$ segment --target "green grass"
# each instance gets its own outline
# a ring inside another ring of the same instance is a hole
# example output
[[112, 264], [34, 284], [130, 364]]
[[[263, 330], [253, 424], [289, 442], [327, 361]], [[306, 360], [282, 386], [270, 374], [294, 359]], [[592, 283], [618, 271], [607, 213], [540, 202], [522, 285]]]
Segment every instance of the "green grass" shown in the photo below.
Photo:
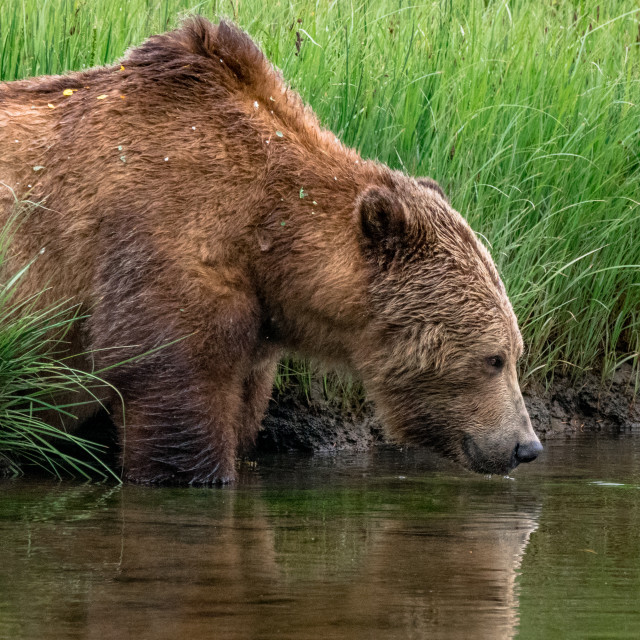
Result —
[[[105, 384], [95, 375], [76, 370], [64, 355], [66, 334], [78, 318], [78, 307], [64, 302], [43, 308], [38, 303], [38, 295], [26, 298], [20, 295], [20, 283], [30, 268], [32, 262], [11, 277], [3, 279], [0, 286], [0, 473], [19, 474], [24, 465], [34, 465], [57, 477], [64, 474], [88, 478], [96, 476], [118, 478], [104, 461], [102, 447], [50, 425], [59, 418], [71, 417], [87, 400], [81, 392], [91, 389], [95, 390]], [[5, 228], [0, 235], [0, 266], [7, 253], [16, 222]], [[66, 399], [66, 405], [60, 402], [61, 393]]]
[[0, 79], [8, 80], [111, 62], [152, 33], [171, 28], [188, 12], [234, 18], [260, 42], [267, 54], [340, 139], [369, 156], [416, 175], [431, 175], [443, 184], [455, 206], [490, 245], [518, 315], [528, 349], [522, 376], [549, 380], [556, 371], [576, 375], [590, 369], [607, 378], [622, 361], [630, 361], [638, 372], [640, 336], [640, 10], [635, 0], [603, 1], [527, 0], [444, 0], [433, 2], [406, 2], [390, 0], [267, 2], [257, 0], [195, 3], [182, 0], [79, 1], [53, 0], [0, 0]]

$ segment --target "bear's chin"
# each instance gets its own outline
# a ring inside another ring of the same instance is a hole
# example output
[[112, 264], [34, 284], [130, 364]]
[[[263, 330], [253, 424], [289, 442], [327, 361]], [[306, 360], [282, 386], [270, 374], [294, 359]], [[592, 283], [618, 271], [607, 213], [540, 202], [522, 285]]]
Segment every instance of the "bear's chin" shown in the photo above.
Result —
[[463, 440], [462, 453], [459, 457], [459, 461], [463, 466], [471, 471], [482, 474], [492, 474], [507, 475], [518, 466], [519, 462], [516, 457], [514, 450], [509, 457], [486, 456], [471, 436], [466, 435]]

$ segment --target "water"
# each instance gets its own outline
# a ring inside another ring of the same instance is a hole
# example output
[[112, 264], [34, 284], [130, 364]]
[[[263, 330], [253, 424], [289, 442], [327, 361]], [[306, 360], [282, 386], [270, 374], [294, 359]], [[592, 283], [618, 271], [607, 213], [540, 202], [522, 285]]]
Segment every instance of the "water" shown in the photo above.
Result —
[[515, 471], [512, 478], [472, 476], [423, 452], [378, 451], [365, 455], [267, 460], [243, 470], [237, 487], [221, 489], [158, 489], [19, 480], [0, 482], [0, 638], [118, 638], [330, 639], [335, 638], [640, 638], [640, 438], [593, 438], [549, 443], [541, 460]]

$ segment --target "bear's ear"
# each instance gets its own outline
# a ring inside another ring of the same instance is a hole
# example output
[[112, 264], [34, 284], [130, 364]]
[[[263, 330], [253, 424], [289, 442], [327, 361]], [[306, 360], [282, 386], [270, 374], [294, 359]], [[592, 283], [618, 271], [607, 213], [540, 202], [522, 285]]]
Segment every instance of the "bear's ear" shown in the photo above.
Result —
[[435, 191], [443, 198], [448, 202], [448, 199], [442, 188], [440, 186], [436, 181], [428, 177], [423, 177], [421, 178], [416, 178], [417, 183], [421, 186], [428, 189]]
[[384, 187], [373, 186], [367, 188], [360, 196], [357, 207], [357, 214], [364, 243], [368, 248], [380, 250], [388, 253], [397, 251], [404, 243], [408, 232], [409, 222], [406, 210], [402, 202], [388, 189]]

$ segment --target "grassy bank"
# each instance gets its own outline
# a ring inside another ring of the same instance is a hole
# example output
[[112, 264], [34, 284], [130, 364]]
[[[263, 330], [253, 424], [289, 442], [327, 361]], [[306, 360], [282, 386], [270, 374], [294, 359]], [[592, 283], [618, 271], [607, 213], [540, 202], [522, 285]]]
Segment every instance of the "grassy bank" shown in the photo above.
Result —
[[298, 2], [147, 0], [116, 1], [0, 0], [0, 79], [7, 80], [112, 62], [148, 35], [176, 26], [180, 16], [191, 10], [215, 18], [221, 15], [234, 18], [260, 42], [268, 55], [332, 131], [366, 155], [417, 175], [431, 175], [442, 183], [457, 208], [490, 245], [516, 309], [529, 350], [522, 374], [547, 379], [555, 372], [599, 371], [605, 379], [625, 359], [638, 368], [640, 329], [640, 12], [636, 1], [603, 2], [454, 0], [435, 2], [368, 1]]

